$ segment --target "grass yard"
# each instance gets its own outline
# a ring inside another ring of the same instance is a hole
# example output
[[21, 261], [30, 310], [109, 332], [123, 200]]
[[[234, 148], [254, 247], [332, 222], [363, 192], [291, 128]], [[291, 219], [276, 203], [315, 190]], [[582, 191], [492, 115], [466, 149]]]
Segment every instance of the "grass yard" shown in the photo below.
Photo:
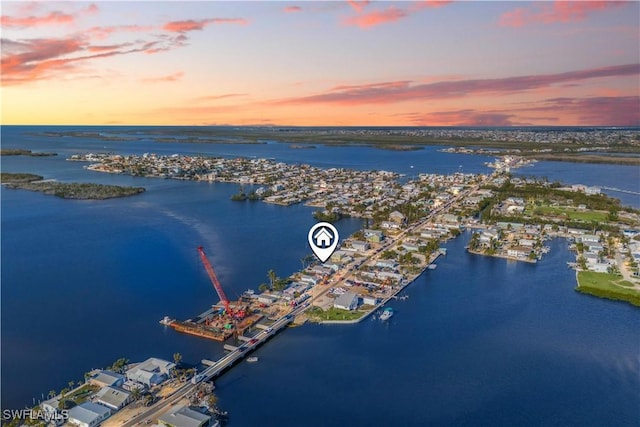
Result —
[[306, 313], [312, 321], [323, 321], [330, 320], [334, 321], [347, 320], [353, 320], [358, 319], [366, 313], [362, 311], [349, 311], [332, 307], [327, 310], [323, 310], [318, 307], [314, 307]]
[[629, 287], [630, 283], [626, 281], [623, 281], [621, 277], [613, 274], [583, 271], [579, 271], [577, 276], [578, 282], [577, 291], [588, 294], [600, 297], [616, 300], [626, 301], [636, 306], [640, 306], [640, 291]]
[[580, 210], [576, 208], [547, 206], [535, 206], [537, 207], [528, 206], [524, 214], [539, 216], [563, 217], [572, 220], [578, 220], [588, 222], [594, 221], [597, 222], [607, 222], [608, 213], [600, 211]]

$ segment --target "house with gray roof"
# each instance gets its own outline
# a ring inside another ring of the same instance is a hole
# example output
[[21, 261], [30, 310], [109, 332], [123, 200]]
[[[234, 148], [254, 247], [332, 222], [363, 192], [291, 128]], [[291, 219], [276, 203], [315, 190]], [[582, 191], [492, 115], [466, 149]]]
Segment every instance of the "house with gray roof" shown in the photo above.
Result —
[[97, 374], [88, 379], [89, 384], [95, 385], [99, 387], [114, 386], [120, 386], [124, 383], [125, 379], [124, 375], [119, 374], [109, 370], [100, 370]]
[[338, 297], [334, 302], [334, 307], [340, 309], [347, 310], [351, 311], [358, 307], [358, 296], [355, 292], [348, 291]]
[[105, 406], [90, 402], [85, 402], [70, 409], [68, 413], [69, 418], [68, 419], [69, 423], [76, 425], [79, 427], [93, 427], [97, 426], [111, 415], [111, 410]]
[[120, 388], [107, 386], [108, 387], [104, 387], [97, 392], [95, 396], [95, 402], [103, 405], [115, 411], [119, 410], [128, 404], [131, 400], [131, 393]]
[[171, 374], [176, 365], [171, 362], [156, 358], [150, 358], [145, 361], [130, 369], [126, 373], [126, 379], [151, 387], [155, 385], [160, 384], [166, 380]]
[[170, 427], [200, 427], [205, 426], [210, 422], [211, 417], [189, 408], [185, 406], [179, 406], [165, 414], [161, 415], [158, 419], [159, 424], [163, 424]]

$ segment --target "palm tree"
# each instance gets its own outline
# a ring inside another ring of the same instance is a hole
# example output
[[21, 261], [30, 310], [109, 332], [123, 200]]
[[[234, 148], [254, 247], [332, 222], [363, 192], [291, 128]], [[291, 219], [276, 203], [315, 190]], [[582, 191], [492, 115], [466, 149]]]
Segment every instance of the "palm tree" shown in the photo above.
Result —
[[218, 398], [215, 394], [211, 393], [208, 398], [207, 401], [208, 406], [211, 408], [215, 408], [218, 402]]
[[141, 395], [141, 393], [140, 388], [136, 387], [131, 390], [131, 397], [132, 401], [136, 401], [140, 399]]
[[277, 276], [274, 270], [272, 269], [270, 269], [267, 274], [270, 281], [270, 286], [272, 290], [277, 278]]
[[73, 381], [71, 381], [67, 384], [69, 385], [69, 389], [72, 390], [74, 389], [75, 382]]
[[179, 353], [174, 353], [173, 356], [174, 363], [179, 366], [182, 360], [182, 355]]
[[56, 396], [57, 395], [56, 391], [52, 389], [52, 390], [49, 391], [48, 396], [50, 398], [52, 398]]

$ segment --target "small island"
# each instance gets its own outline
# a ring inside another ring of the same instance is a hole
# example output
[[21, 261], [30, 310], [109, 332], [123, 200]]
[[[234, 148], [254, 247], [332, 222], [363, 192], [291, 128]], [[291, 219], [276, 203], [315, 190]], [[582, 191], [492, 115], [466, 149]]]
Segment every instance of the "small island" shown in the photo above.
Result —
[[129, 187], [88, 183], [62, 183], [44, 179], [38, 175], [19, 173], [0, 173], [0, 182], [8, 188], [17, 189], [21, 189], [39, 192], [67, 199], [94, 200], [100, 200], [112, 198], [130, 196], [144, 192], [146, 188], [138, 187]]
[[41, 152], [32, 152], [31, 150], [11, 148], [0, 148], [0, 156], [17, 156], [21, 155], [35, 157], [40, 157], [57, 156], [57, 153]]

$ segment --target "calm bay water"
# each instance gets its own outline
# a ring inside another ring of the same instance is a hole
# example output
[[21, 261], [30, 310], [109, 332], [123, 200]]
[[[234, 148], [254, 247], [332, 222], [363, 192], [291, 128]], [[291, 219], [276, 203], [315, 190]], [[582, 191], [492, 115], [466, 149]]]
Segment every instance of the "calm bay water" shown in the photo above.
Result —
[[[3, 172], [30, 172], [61, 180], [144, 186], [148, 191], [132, 198], [97, 201], [71, 201], [24, 191], [2, 189], [2, 409], [19, 407], [65, 386], [69, 380], [80, 380], [86, 371], [125, 356], [133, 361], [155, 356], [169, 359], [178, 351], [191, 363], [223, 354], [220, 344], [172, 332], [157, 323], [164, 316], [191, 318], [217, 299], [194, 248], [204, 245], [230, 298], [267, 280], [266, 272], [272, 268], [283, 277], [301, 268], [300, 259], [308, 253], [305, 234], [314, 221], [309, 207], [282, 207], [259, 203], [234, 203], [229, 200], [238, 185], [138, 178], [85, 171], [82, 164], [63, 160], [76, 152], [165, 153], [203, 153], [213, 155], [271, 157], [287, 162], [362, 169], [384, 169], [412, 175], [423, 172], [487, 172], [484, 162], [492, 158], [439, 153], [432, 146], [416, 152], [393, 152], [361, 147], [321, 147], [300, 151], [279, 143], [256, 145], [126, 143], [64, 138], [60, 140], [23, 134], [28, 128], [2, 127], [2, 146], [59, 152], [58, 158], [2, 157]], [[574, 273], [564, 265], [571, 257], [563, 241], [553, 241], [551, 253], [536, 267], [468, 255], [462, 250], [468, 235], [449, 243], [450, 254], [408, 288], [409, 300], [393, 302], [397, 314], [388, 325], [369, 320], [354, 326], [305, 326], [285, 331], [255, 353], [261, 358], [258, 364], [240, 364], [217, 381], [221, 407], [231, 412], [231, 426], [291, 425], [639, 425], [640, 396], [640, 311], [628, 305], [576, 294]], [[579, 165], [542, 161], [516, 173], [566, 181], [638, 190], [638, 168], [606, 165]], [[342, 220], [337, 225], [343, 237], [362, 226], [359, 220]], [[640, 206], [636, 195], [623, 202]]]

